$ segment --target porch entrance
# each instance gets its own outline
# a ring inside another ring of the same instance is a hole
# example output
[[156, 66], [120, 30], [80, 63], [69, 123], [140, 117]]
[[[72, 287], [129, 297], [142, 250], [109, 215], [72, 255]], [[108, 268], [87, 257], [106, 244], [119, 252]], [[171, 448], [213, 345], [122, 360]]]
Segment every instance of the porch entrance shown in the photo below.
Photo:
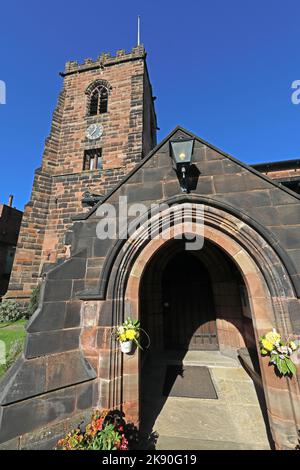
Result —
[[[144, 272], [140, 287], [140, 317], [142, 328], [148, 332], [151, 342], [149, 350], [141, 353], [140, 386], [140, 429], [147, 434], [156, 431], [160, 434], [157, 449], [269, 449], [271, 444], [263, 391], [252, 379], [244, 369], [238, 359], [238, 351], [244, 349], [255, 353], [256, 345], [246, 288], [238, 268], [224, 252], [214, 244], [207, 241], [203, 249], [196, 252], [187, 252], [183, 240], [170, 240], [149, 262]], [[216, 393], [205, 396], [202, 383], [190, 379], [189, 370], [199, 367], [207, 370], [207, 376], [211, 381]], [[168, 379], [168, 368], [179, 371], [177, 376], [172, 377], [173, 382]], [[190, 439], [191, 427], [195, 440]]]

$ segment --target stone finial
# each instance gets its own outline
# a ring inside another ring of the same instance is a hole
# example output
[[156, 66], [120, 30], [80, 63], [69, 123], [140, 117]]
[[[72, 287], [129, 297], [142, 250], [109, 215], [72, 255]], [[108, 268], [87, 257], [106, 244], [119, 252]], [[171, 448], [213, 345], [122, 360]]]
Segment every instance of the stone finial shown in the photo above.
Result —
[[97, 60], [101, 63], [103, 63], [105, 60], [105, 55], [106, 54], [102, 53], [97, 57]]
[[121, 57], [125, 55], [126, 53], [125, 49], [119, 49], [121, 50], [117, 50], [116, 55], [117, 57]]
[[94, 62], [91, 58], [87, 58], [86, 60], [85, 58], [84, 65], [90, 65], [94, 63]]
[[77, 61], [67, 61], [65, 65], [65, 70], [66, 72], [70, 71], [74, 69], [79, 65]]
[[141, 44], [141, 45], [133, 47], [132, 50], [132, 54], [135, 55], [141, 55], [145, 53], [145, 49], [143, 44]]

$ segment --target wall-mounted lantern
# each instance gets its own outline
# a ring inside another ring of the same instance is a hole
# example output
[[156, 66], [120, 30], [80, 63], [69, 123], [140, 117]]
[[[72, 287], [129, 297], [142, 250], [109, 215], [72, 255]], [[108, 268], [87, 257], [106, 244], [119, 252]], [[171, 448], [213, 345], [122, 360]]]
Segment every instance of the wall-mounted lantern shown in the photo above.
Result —
[[188, 192], [187, 181], [187, 173], [190, 166], [192, 162], [192, 158], [194, 143], [194, 139], [182, 137], [178, 138], [170, 141], [170, 145], [171, 155], [173, 163], [173, 167], [176, 171], [181, 184], [181, 188], [183, 192]]

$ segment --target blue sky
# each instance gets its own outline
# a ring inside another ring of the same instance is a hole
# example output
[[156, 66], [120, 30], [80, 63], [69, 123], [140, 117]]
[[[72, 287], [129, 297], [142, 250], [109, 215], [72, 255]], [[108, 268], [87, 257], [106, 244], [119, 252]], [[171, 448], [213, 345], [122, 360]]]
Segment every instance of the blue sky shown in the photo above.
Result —
[[1, 2], [0, 13], [0, 80], [5, 81], [7, 89], [7, 105], [0, 105], [0, 202], [6, 202], [10, 193], [14, 194], [16, 207], [23, 209], [24, 204], [29, 200], [35, 168], [40, 165], [44, 142], [49, 132], [52, 114], [62, 82], [58, 74], [67, 60], [83, 61], [86, 57], [95, 58], [103, 51], [114, 53], [118, 49], [130, 50], [136, 43], [136, 17], [140, 13], [142, 24], [142, 40], [148, 52], [148, 65], [156, 102], [160, 140], [179, 123], [201, 137], [246, 163], [288, 159], [300, 157], [300, 106], [291, 103], [291, 83], [300, 78], [299, 40], [300, 36], [300, 5], [298, 1], [259, 0], [210, 0], [116, 1], [112, 2], [63, 0], [40, 1], [34, 0]]

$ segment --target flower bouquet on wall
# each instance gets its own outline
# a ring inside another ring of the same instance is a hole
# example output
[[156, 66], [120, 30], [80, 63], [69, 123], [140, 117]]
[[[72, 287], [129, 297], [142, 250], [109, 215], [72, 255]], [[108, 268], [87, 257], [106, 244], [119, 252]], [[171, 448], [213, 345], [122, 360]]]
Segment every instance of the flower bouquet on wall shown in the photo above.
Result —
[[263, 356], [270, 356], [270, 364], [273, 364], [278, 373], [283, 376], [293, 376], [296, 372], [296, 367], [294, 363], [291, 358], [292, 354], [299, 348], [295, 341], [284, 341], [279, 333], [274, 329], [270, 332], [260, 338], [260, 351]]
[[137, 320], [132, 320], [129, 316], [127, 319], [121, 326], [117, 326], [113, 331], [115, 337], [120, 343], [121, 351], [128, 354], [132, 351], [133, 343], [135, 343], [138, 348], [142, 349], [139, 341], [141, 329], [140, 326], [140, 322]]

